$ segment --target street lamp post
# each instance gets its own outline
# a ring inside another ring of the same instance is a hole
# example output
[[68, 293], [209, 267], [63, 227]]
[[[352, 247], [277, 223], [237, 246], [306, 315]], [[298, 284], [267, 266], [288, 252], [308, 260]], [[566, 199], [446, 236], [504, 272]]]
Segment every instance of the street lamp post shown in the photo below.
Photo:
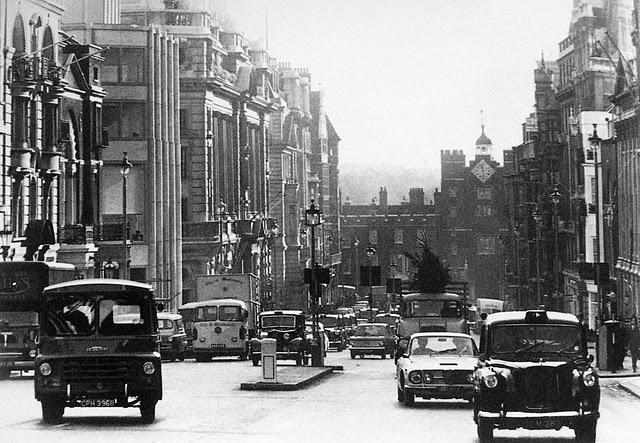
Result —
[[[601, 227], [600, 218], [600, 199], [599, 168], [600, 164], [598, 156], [601, 147], [602, 139], [598, 136], [597, 129], [597, 123], [593, 123], [593, 133], [589, 140], [591, 150], [593, 153], [594, 164], [595, 192], [595, 214], [596, 236], [596, 251], [593, 252], [596, 259], [596, 267], [603, 261], [601, 257], [602, 253], [601, 240], [602, 239], [600, 231]], [[600, 318], [604, 321], [601, 316], [604, 312], [605, 303], [601, 288], [599, 276], [600, 272], [596, 268], [595, 277], [595, 282], [600, 303]]]
[[533, 211], [532, 216], [535, 222], [536, 228], [536, 291], [538, 308], [542, 303], [541, 291], [540, 282], [540, 256], [539, 252], [540, 246], [540, 231], [543, 215], [542, 211], [540, 209], [538, 203]]
[[127, 156], [127, 152], [123, 152], [123, 157], [121, 171], [123, 177], [122, 196], [123, 202], [122, 206], [123, 224], [122, 229], [124, 256], [122, 267], [122, 279], [128, 279], [128, 255], [127, 232], [127, 177], [132, 165], [129, 161]]
[[373, 323], [373, 299], [372, 288], [373, 284], [372, 280], [372, 276], [373, 258], [376, 253], [376, 249], [372, 246], [369, 246], [365, 251], [369, 261], [368, 271], [369, 275], [368, 284], [369, 282], [369, 295], [368, 293], [369, 306], [370, 322]]
[[553, 205], [553, 214], [554, 236], [554, 264], [553, 268], [554, 274], [555, 291], [554, 308], [558, 311], [558, 299], [561, 293], [560, 288], [559, 271], [559, 264], [558, 233], [559, 229], [558, 222], [558, 205], [560, 201], [561, 195], [557, 187], [550, 194], [550, 199]]
[[319, 367], [324, 366], [323, 350], [321, 346], [320, 338], [318, 328], [318, 281], [316, 261], [315, 244], [315, 227], [322, 225], [322, 212], [317, 208], [312, 198], [309, 209], [305, 210], [305, 225], [311, 227], [311, 282], [310, 287], [312, 318], [312, 324], [313, 342], [311, 348], [311, 352], [312, 366]]

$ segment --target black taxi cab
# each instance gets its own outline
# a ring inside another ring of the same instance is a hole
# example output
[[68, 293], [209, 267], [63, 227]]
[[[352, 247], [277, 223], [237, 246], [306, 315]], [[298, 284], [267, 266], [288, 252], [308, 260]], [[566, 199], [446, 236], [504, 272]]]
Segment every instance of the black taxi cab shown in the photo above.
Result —
[[253, 338], [250, 343], [251, 355], [252, 362], [254, 366], [258, 365], [261, 359], [261, 343], [260, 339], [268, 338], [275, 339], [277, 349], [276, 358], [284, 360], [295, 360], [297, 366], [308, 364], [310, 357], [311, 343], [307, 336], [305, 328], [306, 317], [304, 312], [300, 310], [278, 310], [276, 311], [264, 311], [260, 313], [258, 319], [259, 337]]
[[474, 374], [474, 416], [480, 441], [492, 441], [495, 429], [558, 429], [565, 427], [574, 429], [577, 440], [581, 442], [595, 442], [597, 421], [599, 417], [600, 388], [597, 374], [592, 366], [593, 356], [588, 354], [585, 333], [578, 319], [570, 314], [540, 310], [528, 310], [490, 314], [481, 329], [479, 362]]

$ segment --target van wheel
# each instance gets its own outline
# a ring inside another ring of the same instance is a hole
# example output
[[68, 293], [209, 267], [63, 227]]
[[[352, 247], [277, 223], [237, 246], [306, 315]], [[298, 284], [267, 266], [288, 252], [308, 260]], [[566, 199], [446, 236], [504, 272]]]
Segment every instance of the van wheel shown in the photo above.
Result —
[[140, 410], [142, 422], [149, 424], [155, 422], [155, 411], [157, 400], [151, 400], [142, 398], [140, 404]]
[[252, 362], [253, 366], [258, 366], [258, 365], [260, 361], [260, 357], [258, 356], [252, 356]]
[[52, 399], [44, 399], [41, 401], [42, 413], [42, 418], [45, 423], [58, 423], [62, 418], [64, 413], [65, 405], [64, 401], [60, 400]]

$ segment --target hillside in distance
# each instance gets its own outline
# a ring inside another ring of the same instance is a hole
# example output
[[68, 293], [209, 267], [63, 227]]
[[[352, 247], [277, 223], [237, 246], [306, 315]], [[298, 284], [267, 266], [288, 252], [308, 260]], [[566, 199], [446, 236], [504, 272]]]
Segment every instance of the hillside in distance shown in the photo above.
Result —
[[339, 179], [343, 205], [348, 199], [355, 205], [370, 204], [373, 197], [378, 204], [379, 188], [386, 187], [388, 195], [388, 203], [394, 206], [404, 200], [409, 201], [409, 188], [424, 188], [426, 204], [432, 202], [434, 189], [440, 186], [439, 170], [429, 171], [422, 168], [406, 168], [395, 166], [391, 167], [348, 164], [340, 163]]

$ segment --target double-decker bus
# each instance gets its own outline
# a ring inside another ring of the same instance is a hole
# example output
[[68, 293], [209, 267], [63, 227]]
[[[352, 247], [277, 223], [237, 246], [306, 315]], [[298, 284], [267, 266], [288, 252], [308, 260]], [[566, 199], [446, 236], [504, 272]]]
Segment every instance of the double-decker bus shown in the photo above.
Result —
[[245, 302], [237, 299], [212, 299], [212, 300], [188, 303], [181, 307], [179, 311], [193, 310], [191, 335], [193, 351], [196, 361], [210, 361], [213, 356], [239, 356], [240, 360], [248, 359], [250, 338], [248, 327], [248, 319], [249, 315], [248, 308]]
[[42, 292], [45, 287], [51, 284], [76, 279], [76, 270], [73, 265], [64, 263], [33, 261], [25, 262], [0, 262], [0, 378], [8, 378], [13, 371], [33, 370], [37, 350], [37, 342], [39, 333], [38, 316], [43, 304]]

